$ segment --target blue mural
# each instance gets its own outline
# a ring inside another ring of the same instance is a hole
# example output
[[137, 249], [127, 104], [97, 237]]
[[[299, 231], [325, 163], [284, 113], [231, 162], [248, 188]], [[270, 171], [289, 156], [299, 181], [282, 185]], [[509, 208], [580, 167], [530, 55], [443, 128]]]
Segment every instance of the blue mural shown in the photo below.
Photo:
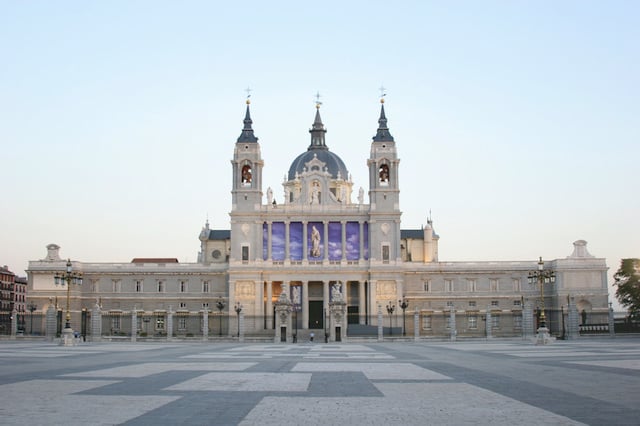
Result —
[[334, 261], [341, 260], [342, 256], [342, 224], [339, 222], [329, 222], [328, 227], [329, 240], [328, 243], [328, 255], [329, 259]]
[[290, 260], [295, 261], [301, 261], [303, 258], [303, 224], [300, 222], [290, 222], [289, 241], [289, 245]]
[[285, 222], [272, 222], [272, 249], [271, 253], [273, 261], [284, 261], [285, 257]]
[[346, 259], [350, 261], [357, 260], [360, 258], [360, 224], [357, 222], [346, 222]]

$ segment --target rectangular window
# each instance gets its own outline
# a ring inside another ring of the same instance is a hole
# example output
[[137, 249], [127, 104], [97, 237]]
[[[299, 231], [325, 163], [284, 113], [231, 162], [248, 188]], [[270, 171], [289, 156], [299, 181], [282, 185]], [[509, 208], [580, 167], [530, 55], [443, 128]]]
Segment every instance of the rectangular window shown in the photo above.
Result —
[[390, 248], [388, 244], [383, 244], [382, 247], [382, 258], [383, 262], [389, 262], [390, 254]]
[[453, 283], [451, 279], [445, 279], [444, 282], [445, 292], [452, 292], [453, 290]]
[[242, 249], [242, 261], [244, 262], [248, 262], [249, 260], [249, 246], [242, 246], [241, 251]]
[[178, 329], [181, 330], [186, 330], [187, 328], [187, 317], [181, 316], [179, 317], [178, 318]]
[[118, 315], [113, 315], [111, 318], [111, 328], [114, 330], [119, 331], [120, 329], [120, 316]]
[[521, 307], [522, 303], [521, 304], [521, 300], [514, 300], [513, 302], [513, 306], [516, 307]]
[[520, 291], [520, 279], [518, 278], [514, 278], [513, 277], [512, 282], [513, 291]]
[[162, 281], [158, 281], [157, 284], [157, 292], [162, 293], [164, 292], [164, 282]]
[[499, 301], [497, 300], [492, 300], [491, 302], [491, 306], [494, 307], [498, 307], [499, 305]]
[[446, 307], [448, 308], [452, 308], [454, 305], [453, 301], [447, 301], [446, 303]]
[[430, 290], [430, 281], [426, 281], [422, 284], [424, 285], [424, 290], [425, 292], [429, 292]]
[[491, 321], [492, 328], [496, 329], [500, 327], [500, 315], [498, 314], [493, 314], [492, 312]]
[[112, 280], [112, 292], [115, 293], [119, 293], [120, 291], [121, 286], [120, 285], [120, 280]]
[[136, 280], [135, 283], [135, 292], [139, 293], [143, 291], [142, 281], [140, 280]]
[[426, 330], [431, 329], [431, 315], [424, 315], [422, 318], [422, 328]]
[[477, 303], [476, 305], [476, 301], [469, 301], [468, 305], [470, 306], [468, 307], [476, 307]]
[[180, 284], [179, 289], [181, 293], [183, 293], [187, 292], [187, 282], [185, 281], [180, 281]]
[[202, 286], [202, 292], [205, 293], [209, 293], [209, 281], [203, 281]]
[[209, 303], [207, 302], [203, 303], [202, 304], [202, 308], [205, 309], [209, 309]]
[[99, 281], [97, 280], [91, 280], [92, 290], [93, 293], [99, 292]]
[[469, 279], [467, 280], [468, 284], [468, 290], [471, 292], [475, 292], [476, 290], [476, 280], [474, 279]]
[[497, 292], [499, 288], [498, 287], [498, 279], [490, 279], [490, 291], [493, 292]]
[[164, 330], [165, 328], [165, 319], [164, 315], [157, 315], [156, 318], [156, 329], [159, 330]]
[[468, 318], [468, 323], [469, 329], [477, 329], [477, 315], [470, 315]]
[[517, 314], [513, 316], [514, 329], [518, 329], [521, 330], [522, 328], [522, 316]]
[[179, 304], [179, 308], [182, 309], [186, 309], [187, 307], [186, 303], [184, 302], [180, 302]]

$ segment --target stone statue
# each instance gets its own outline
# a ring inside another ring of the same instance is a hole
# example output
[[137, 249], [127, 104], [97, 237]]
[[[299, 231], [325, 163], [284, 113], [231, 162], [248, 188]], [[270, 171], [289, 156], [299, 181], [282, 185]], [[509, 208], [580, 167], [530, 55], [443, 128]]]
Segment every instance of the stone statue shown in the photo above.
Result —
[[273, 192], [270, 186], [269, 188], [268, 186], [267, 191], [267, 202], [268, 204], [272, 204], [273, 200]]
[[362, 187], [360, 187], [359, 190], [358, 196], [358, 200], [359, 204], [363, 204], [364, 198], [364, 191]]
[[343, 301], [341, 289], [342, 286], [340, 282], [335, 282], [332, 287], [331, 301]]
[[319, 204], [319, 192], [317, 187], [315, 185], [312, 190], [311, 204]]
[[318, 230], [315, 226], [312, 226], [311, 241], [311, 245], [310, 256], [313, 257], [319, 257], [320, 255], [320, 251], [319, 247], [320, 243], [320, 234]]

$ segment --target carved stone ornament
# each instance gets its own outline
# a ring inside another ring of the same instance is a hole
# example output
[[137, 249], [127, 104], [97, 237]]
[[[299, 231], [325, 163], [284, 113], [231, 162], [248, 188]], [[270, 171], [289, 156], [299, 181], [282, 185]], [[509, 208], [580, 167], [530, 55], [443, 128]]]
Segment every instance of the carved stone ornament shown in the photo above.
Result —
[[246, 224], [242, 224], [241, 228], [242, 232], [246, 238], [247, 235], [248, 236], [250, 229], [250, 225], [245, 223]]
[[381, 229], [384, 235], [387, 235], [390, 229], [390, 225], [388, 223], [385, 223], [381, 224]]

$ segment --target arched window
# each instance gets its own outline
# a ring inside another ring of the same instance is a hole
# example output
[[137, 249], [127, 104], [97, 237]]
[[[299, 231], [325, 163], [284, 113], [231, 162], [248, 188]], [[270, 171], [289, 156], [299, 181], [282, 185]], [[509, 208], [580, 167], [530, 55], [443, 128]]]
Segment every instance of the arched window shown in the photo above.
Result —
[[251, 165], [247, 164], [242, 167], [241, 177], [241, 181], [244, 186], [248, 186], [251, 184], [252, 180], [252, 170]]
[[388, 184], [389, 178], [389, 168], [387, 164], [382, 164], [379, 169], [379, 182], [384, 184]]

